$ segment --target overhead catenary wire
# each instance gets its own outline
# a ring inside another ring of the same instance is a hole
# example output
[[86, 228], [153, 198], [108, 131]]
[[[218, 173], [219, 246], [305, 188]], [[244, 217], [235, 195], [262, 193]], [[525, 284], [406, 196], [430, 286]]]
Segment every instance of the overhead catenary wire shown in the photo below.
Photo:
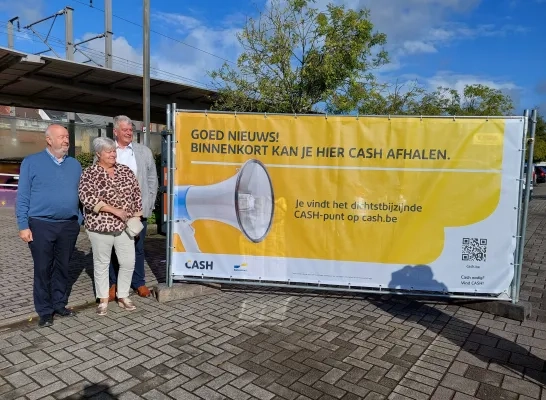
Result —
[[[212, 88], [212, 86], [208, 84], [189, 78], [184, 77], [171, 72], [165, 71], [155, 67], [151, 67], [150, 69], [154, 74], [154, 78], [163, 78], [190, 83], [194, 85], [198, 85], [204, 88]], [[135, 61], [114, 55], [113, 54], [114, 61], [118, 60], [117, 65], [127, 67], [126, 70], [120, 72], [142, 72], [143, 65]], [[13, 36], [21, 40], [31, 41], [38, 44], [44, 44], [43, 40], [37, 36], [34, 32], [29, 31], [28, 35], [22, 34], [17, 34], [17, 32], [13, 32]], [[104, 58], [105, 52], [82, 45], [78, 45], [78, 47], [84, 50], [87, 57], [90, 55], [100, 59]], [[64, 40], [50, 35], [48, 39], [50, 46], [56, 49], [65, 51], [65, 45]], [[0, 32], [7, 32], [7, 23], [0, 21]], [[44, 50], [49, 52], [49, 49]]]
[[[202, 49], [178, 39], [172, 37], [157, 31], [150, 29], [150, 32], [156, 34], [165, 38], [176, 42], [189, 47], [196, 50], [231, 64], [236, 64], [236, 62], [222, 57]], [[91, 4], [85, 2], [80, 0], [71, 0], [74, 2], [99, 11], [104, 13], [104, 10]], [[142, 25], [136, 22], [117, 15], [113, 14], [113, 17], [136, 26], [142, 28]]]

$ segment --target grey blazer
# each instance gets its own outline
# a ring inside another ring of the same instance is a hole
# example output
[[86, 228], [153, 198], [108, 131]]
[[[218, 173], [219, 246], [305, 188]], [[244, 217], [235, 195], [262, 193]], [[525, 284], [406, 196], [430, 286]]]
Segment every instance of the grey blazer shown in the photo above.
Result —
[[[149, 218], [152, 214], [154, 208], [158, 190], [158, 180], [155, 162], [153, 155], [150, 149], [144, 145], [137, 143], [132, 143], [133, 148], [137, 165], [137, 178], [141, 190], [143, 209], [143, 218]], [[94, 163], [98, 160], [95, 154]]]
[[150, 149], [144, 145], [137, 143], [132, 143], [137, 164], [137, 178], [141, 189], [143, 208], [143, 218], [149, 218], [152, 214], [154, 208], [158, 190], [158, 177], [154, 158]]

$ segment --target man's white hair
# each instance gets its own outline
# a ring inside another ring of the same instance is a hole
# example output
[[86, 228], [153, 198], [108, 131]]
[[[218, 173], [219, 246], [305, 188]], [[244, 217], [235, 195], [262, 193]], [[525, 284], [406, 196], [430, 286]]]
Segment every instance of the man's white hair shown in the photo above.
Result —
[[118, 129], [120, 124], [120, 123], [124, 122], [130, 125], [132, 125], [132, 120], [128, 117], [124, 115], [120, 115], [115, 117], [114, 117], [113, 121], [114, 129]]
[[51, 132], [51, 130], [53, 127], [60, 126], [66, 129], [64, 126], [57, 123], [56, 123], [48, 126], [45, 131], [45, 137], [50, 136]]

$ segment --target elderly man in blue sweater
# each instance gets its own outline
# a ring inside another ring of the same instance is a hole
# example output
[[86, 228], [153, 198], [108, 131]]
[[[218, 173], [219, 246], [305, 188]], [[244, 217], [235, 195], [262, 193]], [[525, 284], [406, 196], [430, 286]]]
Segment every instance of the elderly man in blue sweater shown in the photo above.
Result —
[[52, 326], [54, 314], [65, 317], [76, 315], [73, 311], [66, 308], [68, 300], [68, 267], [80, 229], [80, 219], [78, 187], [82, 169], [80, 163], [75, 159], [68, 156], [69, 140], [69, 133], [63, 126], [55, 124], [50, 126], [45, 130], [46, 149], [38, 153], [27, 156], [21, 164], [16, 206], [16, 215], [20, 238], [29, 245], [34, 264], [34, 283], [33, 294], [35, 309], [39, 316], [39, 327]]

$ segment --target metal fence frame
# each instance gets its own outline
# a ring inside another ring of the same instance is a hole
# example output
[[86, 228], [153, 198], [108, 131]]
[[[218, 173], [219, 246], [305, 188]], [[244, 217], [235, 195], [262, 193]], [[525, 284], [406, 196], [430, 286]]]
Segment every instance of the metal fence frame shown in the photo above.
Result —
[[[514, 275], [510, 288], [511, 297], [503, 293], [499, 295], [475, 294], [463, 292], [457, 293], [446, 293], [410, 290], [380, 289], [350, 286], [298, 283], [294, 284], [289, 281], [275, 281], [223, 278], [214, 278], [179, 276], [174, 276], [172, 272], [172, 254], [174, 250], [173, 210], [174, 206], [174, 174], [177, 169], [175, 162], [177, 140], [176, 133], [176, 117], [178, 112], [196, 113], [205, 115], [210, 114], [225, 114], [225, 111], [210, 111], [177, 109], [176, 103], [167, 105], [167, 129], [162, 134], [165, 153], [162, 158], [167, 172], [167, 184], [165, 189], [167, 194], [167, 202], [164, 207], [167, 218], [165, 222], [167, 242], [166, 249], [166, 283], [170, 288], [173, 284], [174, 280], [201, 283], [211, 283], [268, 287], [300, 289], [372, 294], [388, 294], [460, 299], [510, 301], [516, 304], [519, 300], [520, 287], [528, 212], [530, 189], [534, 166], [533, 162], [534, 144], [537, 116], [537, 111], [533, 110], [529, 118], [529, 110], [525, 110], [524, 116], [500, 116], [486, 117], [490, 119], [524, 119], [524, 130], [521, 151], [521, 163], [519, 177], [519, 197], [516, 245], [514, 256]], [[339, 116], [335, 117], [359, 118], [364, 117], [377, 117], [398, 118], [468, 119], [485, 118], [482, 116], [418, 116], [396, 115], [371, 115]], [[290, 115], [281, 113], [232, 112], [235, 116], [239, 114], [266, 115]], [[524, 166], [527, 159], [531, 160], [524, 177]], [[317, 117], [321, 114], [295, 114], [295, 116], [310, 116]], [[522, 184], [525, 179], [525, 192]], [[325, 119], [329, 116], [324, 114]]]

